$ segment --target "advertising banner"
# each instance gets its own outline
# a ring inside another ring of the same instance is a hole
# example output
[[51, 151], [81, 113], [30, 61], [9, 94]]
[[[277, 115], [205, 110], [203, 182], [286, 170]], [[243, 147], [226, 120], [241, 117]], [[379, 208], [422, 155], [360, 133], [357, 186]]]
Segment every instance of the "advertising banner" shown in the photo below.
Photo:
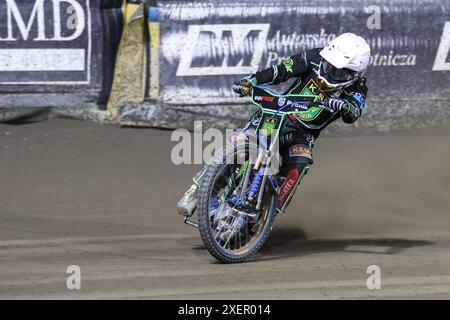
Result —
[[80, 0], [48, 1], [42, 0], [28, 1], [4, 0], [0, 3], [0, 40], [2, 48], [0, 50], [0, 84], [89, 84], [91, 80], [92, 44], [90, 0]]
[[[450, 125], [450, 85], [450, 0], [435, 1], [427, 0], [374, 0], [368, 1], [324, 0], [318, 1], [306, 0], [260, 1], [254, 0], [232, 1], [158, 1], [158, 16], [160, 35], [157, 43], [160, 47], [159, 68], [148, 68], [161, 71], [150, 73], [152, 83], [158, 82], [159, 93], [156, 102], [126, 105], [119, 120], [124, 124], [171, 127], [187, 127], [192, 129], [195, 120], [204, 120], [205, 125], [219, 127], [229, 127], [242, 124], [254, 110], [247, 99], [238, 98], [231, 89], [233, 82], [260, 69], [281, 63], [290, 56], [309, 49], [321, 48], [340, 34], [350, 32], [360, 35], [368, 41], [372, 51], [369, 70], [366, 75], [368, 88], [367, 106], [364, 111], [363, 118], [350, 127], [338, 121], [327, 129], [342, 132], [385, 132], [397, 129], [416, 129]], [[291, 84], [287, 83], [278, 88], [281, 92]]]
[[109, 93], [112, 80], [112, 71], [114, 67], [115, 56], [121, 32], [122, 20], [120, 6], [94, 0], [0, 0], [0, 95], [0, 108], [29, 107], [52, 107], [95, 106], [104, 103]]
[[233, 82], [260, 69], [280, 63], [290, 56], [308, 49], [323, 47], [338, 35], [347, 32], [353, 32], [365, 38], [371, 46], [372, 56], [368, 73], [369, 98], [379, 100], [424, 99], [450, 99], [450, 87], [448, 83], [450, 75], [450, 1], [344, 1], [340, 0], [308, 1], [288, 1], [229, 1], [225, 2], [205, 1], [186, 2], [182, 1], [160, 1], [160, 9], [162, 37], [161, 48], [161, 100], [167, 103], [186, 104], [232, 103], [238, 101], [230, 88]]

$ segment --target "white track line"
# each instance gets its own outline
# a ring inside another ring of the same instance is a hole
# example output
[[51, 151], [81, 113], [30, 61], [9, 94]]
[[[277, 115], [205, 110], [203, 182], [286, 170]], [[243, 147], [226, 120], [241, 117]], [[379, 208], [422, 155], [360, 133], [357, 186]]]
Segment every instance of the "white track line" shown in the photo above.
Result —
[[161, 239], [163, 240], [191, 238], [193, 235], [183, 234], [153, 234], [151, 235], [128, 235], [118, 236], [96, 237], [82, 237], [62, 238], [19, 240], [0, 240], [0, 249], [6, 249], [20, 247], [25, 247], [23, 248], [31, 247], [54, 246], [77, 244], [92, 243], [110, 242], [131, 241], [137, 241]]
[[[319, 281], [299, 282], [281, 282], [262, 284], [251, 284], [244, 287], [234, 286], [211, 286], [195, 288], [191, 287], [167, 288], [156, 288], [139, 290], [133, 289], [128, 289], [124, 292], [116, 291], [118, 292], [95, 292], [83, 293], [82, 290], [75, 293], [64, 291], [59, 293], [45, 294], [39, 294], [39, 299], [61, 299], [63, 296], [76, 299], [111, 299], [142, 298], [175, 297], [185, 296], [185, 298], [195, 295], [206, 295], [211, 297], [234, 293], [241, 294], [239, 293], [263, 292], [272, 293], [276, 296], [277, 292], [282, 293], [292, 292], [292, 298], [300, 294], [307, 297], [310, 290], [320, 290], [327, 292], [335, 291], [331, 295], [337, 297], [359, 297], [370, 296], [374, 297], [393, 296], [417, 296], [450, 293], [450, 276], [444, 275], [436, 275], [428, 277], [400, 277], [384, 279], [381, 290], [367, 290], [365, 283], [365, 279], [351, 280]], [[36, 299], [36, 295], [20, 295], [16, 296], [12, 295], [11, 299], [17, 298], [22, 299]]]

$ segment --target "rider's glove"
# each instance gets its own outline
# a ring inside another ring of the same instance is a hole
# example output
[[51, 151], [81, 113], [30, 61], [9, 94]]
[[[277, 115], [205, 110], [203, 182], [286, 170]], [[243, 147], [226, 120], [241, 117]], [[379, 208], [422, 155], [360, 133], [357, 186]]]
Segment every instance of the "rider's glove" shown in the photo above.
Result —
[[251, 88], [251, 86], [256, 84], [256, 78], [252, 77], [253, 76], [250, 76], [243, 78], [238, 81], [234, 83], [232, 88], [235, 93], [239, 94], [240, 98], [244, 96], [249, 95]]
[[235, 93], [239, 94], [239, 97], [241, 97], [245, 96], [243, 92], [243, 88], [244, 88], [243, 84], [242, 84], [238, 81], [233, 84], [232, 88]]
[[347, 101], [341, 99], [331, 98], [327, 98], [324, 102], [324, 106], [325, 106], [336, 112], [345, 112], [349, 110], [349, 106]]

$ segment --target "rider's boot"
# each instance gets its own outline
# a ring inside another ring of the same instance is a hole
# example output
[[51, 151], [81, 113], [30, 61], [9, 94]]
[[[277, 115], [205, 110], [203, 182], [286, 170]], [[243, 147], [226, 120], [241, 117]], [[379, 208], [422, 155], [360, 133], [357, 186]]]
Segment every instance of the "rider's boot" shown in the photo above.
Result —
[[187, 217], [191, 217], [194, 213], [197, 207], [198, 197], [198, 191], [201, 179], [205, 171], [203, 168], [202, 170], [195, 175], [193, 179], [194, 182], [177, 204], [178, 213]]
[[194, 183], [184, 195], [180, 200], [177, 205], [178, 213], [183, 215], [187, 217], [191, 217], [193, 214], [197, 206], [197, 193], [198, 185]]

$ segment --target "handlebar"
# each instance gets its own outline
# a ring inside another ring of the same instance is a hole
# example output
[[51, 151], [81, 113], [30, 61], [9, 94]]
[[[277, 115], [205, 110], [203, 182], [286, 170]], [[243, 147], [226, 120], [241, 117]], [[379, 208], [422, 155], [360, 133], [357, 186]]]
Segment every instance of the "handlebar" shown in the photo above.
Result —
[[[281, 93], [271, 88], [264, 86], [258, 85], [254, 85], [249, 82], [248, 82], [244, 84], [234, 84], [232, 89], [236, 92], [241, 92], [241, 93], [240, 97], [249, 96], [253, 95], [253, 87], [258, 88], [267, 91], [275, 96], [283, 97], [284, 95]], [[313, 104], [309, 101], [303, 101], [306, 102], [308, 107], [315, 107], [322, 108], [326, 110], [331, 113], [335, 112], [336, 111], [324, 105], [324, 102], [319, 100], [317, 104]], [[279, 112], [280, 110], [287, 106], [283, 106], [279, 110]], [[299, 102], [301, 101], [297, 101], [295, 102]]]

